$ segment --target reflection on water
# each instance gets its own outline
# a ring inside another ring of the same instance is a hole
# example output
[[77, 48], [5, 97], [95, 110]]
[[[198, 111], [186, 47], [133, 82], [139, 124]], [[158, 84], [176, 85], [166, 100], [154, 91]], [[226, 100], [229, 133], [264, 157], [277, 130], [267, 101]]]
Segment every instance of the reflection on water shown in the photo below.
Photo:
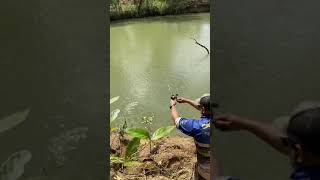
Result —
[[[203, 48], [194, 43], [193, 37], [210, 49], [210, 33], [209, 14], [191, 14], [193, 15], [174, 16], [150, 18], [118, 22], [111, 24], [110, 37], [111, 35], [111, 73], [111, 97], [120, 96], [120, 100], [116, 103], [112, 104], [111, 108], [119, 108], [124, 110], [127, 105], [133, 103], [136, 108], [126, 115], [128, 119], [128, 124], [141, 124], [136, 122], [139, 118], [154, 113], [155, 117], [154, 128], [171, 123], [168, 108], [170, 95], [178, 93], [180, 95], [196, 98], [205, 93], [210, 92], [210, 57]], [[194, 111], [189, 111], [189, 107], [179, 106], [184, 115], [199, 117], [198, 112]], [[120, 111], [122, 115], [126, 112]]]

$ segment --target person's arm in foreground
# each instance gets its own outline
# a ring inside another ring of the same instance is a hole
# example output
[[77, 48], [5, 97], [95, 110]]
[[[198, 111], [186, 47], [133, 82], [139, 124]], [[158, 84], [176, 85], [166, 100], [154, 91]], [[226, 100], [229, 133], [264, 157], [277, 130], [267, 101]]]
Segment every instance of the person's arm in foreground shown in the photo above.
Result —
[[253, 120], [236, 116], [234, 115], [227, 114], [223, 115], [217, 115], [215, 118], [214, 122], [213, 122], [216, 128], [224, 131], [233, 130], [246, 130], [254, 134], [280, 152], [284, 154], [288, 154], [289, 150], [283, 143], [281, 139], [283, 135], [280, 130], [277, 129], [271, 125], [260, 122]]
[[201, 111], [201, 108], [199, 103], [190, 99], [183, 97], [178, 97], [177, 100], [177, 102], [182, 103], [186, 103], [192, 106], [198, 110]]
[[176, 102], [178, 101], [174, 100], [171, 99], [170, 101], [171, 113], [171, 117], [175, 125], [176, 125], [176, 122], [178, 119], [180, 117], [178, 112], [176, 108]]

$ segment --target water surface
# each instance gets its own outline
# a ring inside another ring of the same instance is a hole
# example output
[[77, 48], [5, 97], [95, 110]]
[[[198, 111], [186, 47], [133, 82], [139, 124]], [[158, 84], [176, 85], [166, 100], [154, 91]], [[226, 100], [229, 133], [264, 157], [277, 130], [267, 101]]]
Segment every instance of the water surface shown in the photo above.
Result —
[[[191, 38], [194, 38], [206, 47], [210, 48], [210, 18], [208, 13], [195, 14], [149, 18], [117, 22], [111, 24], [110, 37], [111, 37], [110, 48], [111, 58], [110, 78], [110, 87], [111, 97], [120, 96], [119, 101], [111, 105], [111, 110], [118, 108], [121, 110], [119, 122], [122, 122], [124, 117], [127, 117], [129, 126], [141, 126], [140, 120], [144, 116], [149, 116], [153, 114], [155, 118], [152, 127], [155, 128], [165, 125], [172, 125], [169, 108], [169, 96], [176, 93], [194, 99], [210, 91], [210, 58], [205, 49], [197, 45]], [[179, 109], [184, 116], [194, 117], [198, 117], [200, 113], [185, 105], [179, 105]]]

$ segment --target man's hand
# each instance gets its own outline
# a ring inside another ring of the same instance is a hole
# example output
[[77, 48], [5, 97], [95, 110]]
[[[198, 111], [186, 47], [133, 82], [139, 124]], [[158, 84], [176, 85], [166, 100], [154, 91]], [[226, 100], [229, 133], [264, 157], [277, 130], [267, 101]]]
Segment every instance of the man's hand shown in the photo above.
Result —
[[171, 98], [170, 102], [170, 106], [175, 106], [177, 104], [177, 100], [172, 100]]
[[245, 127], [246, 120], [243, 118], [230, 114], [220, 114], [222, 115], [218, 115], [215, 117], [213, 122], [215, 126], [217, 129], [225, 131], [240, 130], [244, 129]]
[[176, 108], [175, 107], [175, 106], [177, 102], [176, 98], [174, 99], [170, 99], [170, 106], [171, 112], [170, 110], [171, 114], [171, 117], [174, 123], [175, 125], [176, 123], [176, 119], [180, 117], [178, 112]]
[[182, 103], [188, 103], [189, 104], [198, 110], [201, 111], [201, 108], [199, 103], [197, 102], [184, 97], [178, 97], [177, 100], [177, 102]]
[[178, 97], [177, 100], [177, 102], [182, 103], [186, 103], [187, 102], [187, 98], [182, 97]]

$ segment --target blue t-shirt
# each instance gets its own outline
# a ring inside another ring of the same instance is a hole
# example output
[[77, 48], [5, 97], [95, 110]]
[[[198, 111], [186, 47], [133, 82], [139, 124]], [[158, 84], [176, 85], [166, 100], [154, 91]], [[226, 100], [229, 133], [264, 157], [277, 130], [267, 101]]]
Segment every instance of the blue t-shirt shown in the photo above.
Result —
[[[307, 168], [298, 168], [291, 174], [290, 179], [291, 180], [320, 180], [320, 167], [309, 167]], [[218, 179], [221, 180], [239, 180], [238, 178], [232, 177], [226, 177]]]
[[[320, 180], [320, 167], [308, 167], [306, 168], [298, 168], [291, 174], [290, 179], [291, 180]], [[239, 180], [238, 178], [232, 177], [223, 177], [225, 178], [217, 179], [222, 180]]]
[[320, 180], [320, 167], [299, 167], [301, 168], [297, 168], [292, 174], [290, 178], [292, 179], [290, 180]]
[[178, 123], [177, 126], [178, 129], [185, 134], [194, 138], [196, 142], [204, 144], [209, 144], [210, 146], [210, 120], [209, 116], [205, 116], [203, 114], [199, 120], [187, 118], [181, 118]]

